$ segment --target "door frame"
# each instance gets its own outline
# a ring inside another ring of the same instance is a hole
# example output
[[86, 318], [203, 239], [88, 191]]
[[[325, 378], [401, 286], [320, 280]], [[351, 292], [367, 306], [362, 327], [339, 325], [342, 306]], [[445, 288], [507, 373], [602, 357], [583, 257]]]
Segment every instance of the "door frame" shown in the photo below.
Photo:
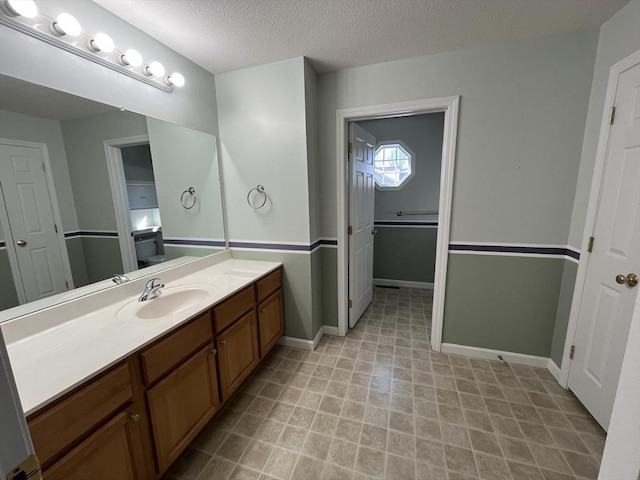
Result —
[[[45, 180], [47, 184], [48, 195], [52, 210], [55, 225], [58, 226], [56, 236], [62, 259], [63, 270], [67, 286], [67, 290], [72, 290], [74, 287], [70, 263], [59, 206], [56, 194], [50, 159], [48, 153], [48, 149], [46, 143], [10, 139], [4, 138], [0, 138], [0, 144], [29, 148], [36, 148], [40, 150], [45, 167]], [[0, 187], [0, 223], [5, 239], [5, 244], [8, 254], [11, 271], [17, 293], [18, 299], [21, 305], [27, 302], [26, 295], [21, 275], [12, 231], [10, 227], [8, 214], [1, 185]]]
[[563, 354], [563, 359], [558, 380], [561, 386], [568, 388], [569, 375], [572, 362], [569, 358], [571, 348], [574, 344], [578, 326], [583, 295], [590, 257], [588, 253], [588, 244], [594, 230], [600, 199], [600, 195], [603, 182], [611, 131], [611, 126], [609, 122], [609, 112], [614, 103], [617, 90], [618, 77], [624, 71], [640, 63], [640, 49], [622, 60], [614, 64], [610, 69], [603, 111], [592, 180], [588, 203], [580, 257], [571, 306]]
[[124, 274], [138, 269], [134, 240], [131, 234], [132, 229], [126, 185], [121, 148], [149, 143], [149, 135], [137, 135], [133, 136], [110, 139], [104, 141], [105, 154], [114, 208], [119, 244], [122, 259]]
[[345, 336], [348, 330], [348, 248], [347, 244], [348, 200], [347, 186], [348, 182], [347, 140], [348, 136], [348, 122], [398, 116], [405, 116], [441, 112], [445, 113], [444, 124], [437, 241], [431, 342], [433, 350], [440, 351], [442, 342], [442, 331], [451, 215], [455, 153], [456, 148], [459, 104], [459, 96], [444, 97], [342, 109], [336, 110], [336, 164], [337, 186], [337, 260], [338, 306], [338, 335]]

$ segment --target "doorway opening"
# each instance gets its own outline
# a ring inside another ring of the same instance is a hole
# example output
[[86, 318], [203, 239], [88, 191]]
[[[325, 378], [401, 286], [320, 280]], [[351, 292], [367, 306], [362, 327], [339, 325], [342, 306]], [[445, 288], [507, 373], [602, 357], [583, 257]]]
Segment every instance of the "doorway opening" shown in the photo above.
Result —
[[[338, 335], [346, 335], [349, 325], [353, 326], [373, 295], [374, 250], [372, 238], [376, 236], [374, 194], [376, 174], [380, 184], [386, 184], [397, 192], [411, 192], [406, 186], [415, 180], [410, 167], [418, 168], [411, 157], [412, 148], [397, 138], [389, 138], [377, 145], [375, 137], [359, 125], [371, 126], [378, 121], [400, 121], [405, 118], [434, 114], [441, 116], [439, 187], [439, 193], [434, 201], [435, 207], [405, 207], [396, 209], [381, 206], [382, 211], [388, 211], [395, 222], [411, 224], [409, 213], [417, 212], [417, 227], [436, 222], [428, 219], [437, 213], [437, 221], [433, 281], [410, 280], [418, 283], [403, 285], [415, 287], [433, 287], [433, 307], [431, 341], [433, 350], [440, 351], [448, 248], [459, 96], [338, 110], [337, 115], [337, 141], [338, 269]], [[402, 280], [377, 278], [379, 286], [402, 286]], [[396, 153], [389, 151], [391, 161], [387, 162], [384, 151], [378, 147], [384, 146], [391, 148], [398, 146]], [[388, 227], [382, 223], [393, 223], [380, 218], [377, 226]], [[386, 271], [380, 265], [379, 272]]]
[[165, 262], [160, 213], [158, 203], [148, 135], [141, 135], [132, 137], [113, 139], [104, 142], [115, 214], [124, 273]]

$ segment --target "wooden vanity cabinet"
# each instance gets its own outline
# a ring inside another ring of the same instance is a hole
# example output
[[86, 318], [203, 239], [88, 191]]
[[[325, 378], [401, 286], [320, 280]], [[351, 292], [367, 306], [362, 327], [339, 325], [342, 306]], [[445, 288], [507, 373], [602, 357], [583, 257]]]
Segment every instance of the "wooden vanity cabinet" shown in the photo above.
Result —
[[36, 452], [41, 460], [44, 480], [158, 480], [253, 371], [284, 332], [282, 281], [281, 267], [241, 290], [195, 318], [130, 356], [124, 361], [77, 388], [52, 404], [29, 416], [28, 422]]
[[134, 414], [132, 409], [127, 409], [121, 412], [82, 443], [44, 472], [44, 480], [136, 480], [141, 478], [138, 472], [146, 468], [142, 465], [136, 465], [136, 459], [139, 455], [140, 436], [134, 420]]
[[260, 340], [260, 349], [261, 357], [264, 357], [275, 345], [284, 332], [283, 294], [281, 289], [278, 290], [258, 305], [258, 317]]
[[223, 401], [226, 401], [252, 372], [257, 365], [260, 359], [258, 340], [258, 328], [256, 315], [254, 307], [222, 333], [218, 335], [216, 341], [218, 353], [218, 363], [220, 371], [222, 396]]
[[153, 429], [159, 472], [163, 472], [170, 466], [218, 410], [219, 404], [218, 382], [213, 345], [210, 344], [194, 355], [148, 391], [147, 395], [150, 416]]

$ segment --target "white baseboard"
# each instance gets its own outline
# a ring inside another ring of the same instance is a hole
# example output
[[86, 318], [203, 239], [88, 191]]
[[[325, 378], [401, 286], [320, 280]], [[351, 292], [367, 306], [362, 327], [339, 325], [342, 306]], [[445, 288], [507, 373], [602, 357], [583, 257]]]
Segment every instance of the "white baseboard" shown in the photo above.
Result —
[[312, 351], [315, 349], [314, 340], [301, 339], [293, 337], [284, 336], [279, 339], [277, 343], [282, 346]]
[[323, 325], [322, 329], [323, 333], [327, 335], [338, 336], [338, 327], [336, 326], [331, 326]]
[[548, 370], [558, 382], [559, 384], [563, 384], [561, 382], [561, 370], [554, 361], [550, 358], [549, 357], [547, 368]]
[[377, 286], [400, 287], [412, 288], [425, 289], [434, 289], [434, 283], [425, 282], [409, 281], [389, 279], [385, 279], [373, 278], [373, 284]]
[[476, 358], [499, 361], [498, 355], [501, 355], [504, 360], [508, 363], [543, 368], [548, 368], [549, 364], [549, 358], [511, 352], [506, 352], [495, 350], [469, 346], [445, 343], [442, 343], [442, 353], [459, 355]]
[[338, 336], [338, 328], [336, 327], [323, 325], [318, 332], [313, 340], [309, 340], [285, 336], [281, 337], [277, 343], [283, 346], [313, 351], [316, 347], [324, 334]]

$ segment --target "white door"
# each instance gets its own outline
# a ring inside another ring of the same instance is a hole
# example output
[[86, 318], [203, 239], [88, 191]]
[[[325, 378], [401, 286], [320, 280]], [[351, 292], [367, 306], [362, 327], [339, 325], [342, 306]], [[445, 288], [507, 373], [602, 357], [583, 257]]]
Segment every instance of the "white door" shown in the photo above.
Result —
[[352, 152], [349, 156], [350, 169], [349, 198], [349, 224], [352, 232], [349, 238], [349, 297], [350, 301], [349, 318], [349, 326], [353, 328], [373, 298], [373, 283], [374, 209], [374, 197], [375, 187], [374, 172], [375, 138], [363, 129], [354, 123], [350, 123], [349, 130], [349, 136]]
[[[16, 257], [25, 297], [27, 302], [33, 301], [66, 291], [67, 287], [61, 250], [54, 220], [53, 211], [44, 169], [42, 150], [37, 147], [21, 146], [10, 144], [0, 144], [0, 183], [10, 230], [5, 233], [7, 244], [12, 243]], [[22, 286], [16, 285], [17, 290]]]
[[634, 276], [640, 274], [640, 63], [623, 71], [617, 78], [615, 101], [615, 120], [609, 131], [609, 139], [593, 235], [595, 240], [592, 252], [589, 256], [575, 342], [575, 355], [570, 368], [569, 387], [604, 428], [608, 428], [635, 300], [638, 287], [635, 283]]

